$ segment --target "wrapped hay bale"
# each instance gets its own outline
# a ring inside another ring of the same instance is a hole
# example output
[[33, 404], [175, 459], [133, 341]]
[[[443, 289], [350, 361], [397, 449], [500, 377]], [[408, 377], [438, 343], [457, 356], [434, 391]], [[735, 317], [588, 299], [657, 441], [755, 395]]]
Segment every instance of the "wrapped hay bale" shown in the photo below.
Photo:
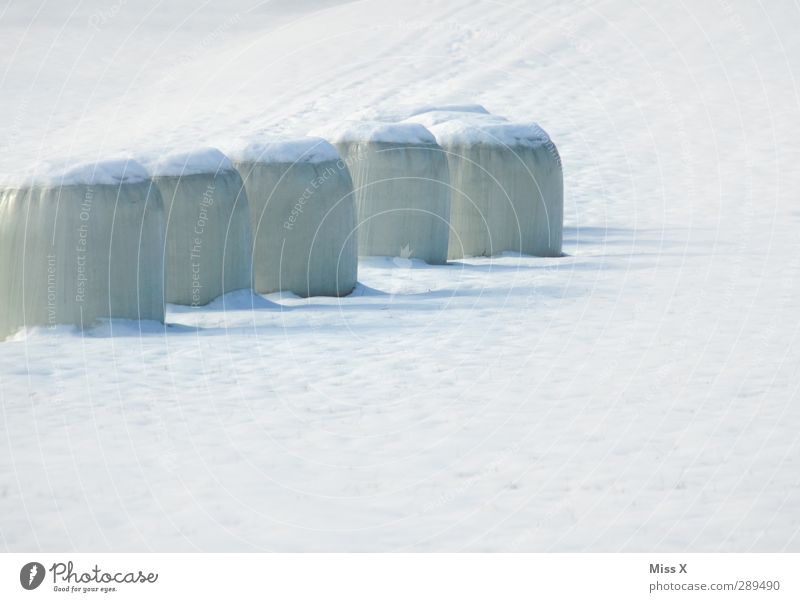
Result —
[[151, 176], [163, 199], [167, 218], [165, 255], [166, 299], [169, 303], [196, 306], [204, 305], [223, 294], [236, 290], [251, 287], [251, 234], [248, 203], [241, 178], [229, 160], [217, 149], [203, 149], [188, 153], [165, 156], [145, 163]]
[[384, 123], [372, 121], [342, 123], [314, 132], [334, 144], [349, 168], [353, 179], [358, 219], [358, 246], [360, 256], [397, 256], [417, 258], [432, 264], [446, 263], [448, 246], [450, 195], [447, 159], [431, 133], [421, 125], [410, 123]]
[[497, 116], [449, 111], [435, 111], [410, 117], [408, 121], [427, 125], [447, 154], [452, 184], [450, 218], [452, 229], [449, 248], [449, 259], [467, 256], [486, 256], [508, 251], [540, 256], [557, 256], [561, 255], [563, 216], [563, 181], [561, 160], [557, 148], [546, 133], [536, 124], [515, 124]]
[[165, 215], [161, 196], [142, 166], [131, 160], [118, 160], [82, 166], [53, 175], [37, 176], [26, 181], [0, 188], [0, 295], [0, 339], [23, 327], [65, 324], [88, 326], [100, 318], [164, 320], [163, 261]]
[[344, 296], [353, 291], [357, 278], [357, 244], [355, 231], [356, 219], [351, 177], [347, 168], [331, 145], [317, 137], [294, 140], [242, 143], [235, 145], [230, 154], [243, 180], [250, 206], [250, 217], [253, 236], [253, 276], [255, 290], [260, 293], [290, 291], [301, 296]]

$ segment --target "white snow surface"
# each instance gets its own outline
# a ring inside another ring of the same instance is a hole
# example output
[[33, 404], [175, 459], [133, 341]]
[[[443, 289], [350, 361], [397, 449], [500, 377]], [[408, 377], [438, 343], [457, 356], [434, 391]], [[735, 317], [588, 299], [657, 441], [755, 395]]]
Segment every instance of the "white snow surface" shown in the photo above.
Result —
[[232, 160], [239, 162], [283, 163], [295, 163], [299, 162], [318, 163], [338, 160], [339, 156], [335, 148], [327, 141], [319, 137], [310, 136], [296, 139], [281, 139], [250, 137], [237, 140], [227, 145], [228, 153]]
[[396, 107], [479, 104], [515, 123], [539, 122], [559, 147], [565, 178], [564, 257], [544, 259], [509, 255], [433, 267], [403, 258], [362, 261], [355, 293], [342, 299], [232, 293], [203, 308], [168, 307], [167, 326], [113, 320], [82, 334], [73, 328], [33, 329], [0, 344], [0, 543], [5, 550], [83, 550], [800, 551], [800, 238], [800, 142], [800, 9], [792, 2], [709, 1], [700, 3], [408, 0], [191, 3], [187, 2], [43, 2], [0, 5], [0, 173], [15, 175], [54, 155], [92, 163], [154, 147], [178, 153], [267, 130], [289, 138], [369, 109], [406, 118]]
[[334, 144], [344, 142], [379, 142], [403, 144], [437, 144], [434, 136], [424, 126], [414, 123], [392, 123], [376, 121], [351, 121], [347, 120], [314, 129], [310, 134], [324, 138]]

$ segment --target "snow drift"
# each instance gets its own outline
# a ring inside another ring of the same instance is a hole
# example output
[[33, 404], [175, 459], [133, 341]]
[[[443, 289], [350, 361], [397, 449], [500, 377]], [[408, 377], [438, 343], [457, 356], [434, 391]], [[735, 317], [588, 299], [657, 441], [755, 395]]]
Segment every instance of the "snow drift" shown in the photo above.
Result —
[[413, 257], [435, 265], [445, 263], [447, 259], [450, 205], [450, 184], [447, 159], [431, 133], [421, 125], [412, 123], [385, 123], [366, 121], [342, 123], [313, 132], [333, 142], [348, 166], [353, 179], [358, 219], [358, 255], [367, 256], [375, 255]]
[[357, 277], [356, 217], [352, 183], [349, 171], [333, 147], [323, 140], [315, 138], [235, 144], [229, 153], [243, 180], [250, 207], [250, 218], [253, 235], [253, 277], [255, 290], [260, 293], [290, 291], [301, 296], [345, 296], [354, 289]]
[[166, 302], [195, 306], [204, 305], [223, 294], [251, 286], [251, 233], [247, 199], [241, 178], [229, 160], [217, 149], [204, 149], [184, 154], [170, 155], [146, 164], [155, 184], [158, 188], [164, 201], [167, 218], [165, 254]]
[[0, 189], [0, 303], [0, 337], [5, 337], [22, 327], [67, 325], [88, 326], [100, 318], [152, 319], [164, 322], [164, 311], [162, 250], [164, 245], [165, 214], [161, 196], [142, 166], [129, 159], [83, 166], [46, 178], [37, 178]]
[[492, 255], [506, 250], [541, 256], [556, 256], [561, 255], [563, 215], [563, 183], [561, 159], [556, 146], [538, 125], [511, 123], [500, 117], [486, 114], [451, 111], [435, 111], [410, 117], [407, 121], [426, 125], [446, 152], [450, 171], [451, 190], [449, 258]]

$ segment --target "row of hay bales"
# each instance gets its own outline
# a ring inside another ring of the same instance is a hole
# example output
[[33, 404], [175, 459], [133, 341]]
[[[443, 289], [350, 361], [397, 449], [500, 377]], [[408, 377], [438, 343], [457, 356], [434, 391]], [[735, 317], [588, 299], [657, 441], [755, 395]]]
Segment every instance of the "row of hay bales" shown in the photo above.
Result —
[[545, 256], [560, 255], [563, 196], [561, 162], [554, 144], [537, 125], [513, 124], [484, 112], [427, 111], [397, 122], [353, 121], [314, 132], [315, 136], [298, 140], [241, 143], [223, 152], [212, 149], [136, 162], [130, 159], [93, 164], [0, 189], [0, 338], [24, 326], [87, 325], [103, 317], [164, 320], [165, 302], [196, 306], [203, 305], [224, 293], [252, 287], [258, 293], [289, 291], [302, 296], [344, 296], [355, 288], [359, 255], [403, 256], [437, 264], [465, 256], [484, 256], [509, 251]]

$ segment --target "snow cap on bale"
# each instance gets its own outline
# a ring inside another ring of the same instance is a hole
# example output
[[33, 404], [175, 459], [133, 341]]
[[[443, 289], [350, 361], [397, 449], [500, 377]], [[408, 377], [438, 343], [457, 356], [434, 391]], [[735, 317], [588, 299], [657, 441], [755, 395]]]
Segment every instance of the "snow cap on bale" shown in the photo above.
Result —
[[456, 118], [440, 122], [430, 127], [438, 139], [449, 145], [459, 144], [463, 145], [484, 144], [515, 148], [537, 147], [552, 144], [549, 135], [536, 123], [513, 123], [502, 120], [491, 120], [479, 119], [467, 120]]
[[513, 123], [497, 116], [448, 111], [411, 116], [408, 122], [425, 123], [447, 154], [451, 183], [451, 232], [448, 257], [481, 256], [511, 251], [540, 256], [557, 256], [561, 254], [563, 217], [563, 181], [561, 160], [557, 148], [543, 129], [532, 123]]
[[347, 116], [346, 120], [355, 121], [401, 122], [417, 115], [435, 112], [453, 112], [489, 115], [489, 111], [483, 105], [471, 103], [459, 103], [457, 104], [413, 105], [404, 105], [389, 107], [380, 106], [364, 109]]
[[433, 136], [424, 126], [413, 123], [387, 123], [372, 121], [350, 121], [331, 125], [313, 132], [333, 142], [349, 168], [353, 179], [358, 219], [358, 234], [359, 256], [396, 256], [417, 258], [433, 264], [445, 263], [447, 259], [450, 197], [447, 159]]
[[413, 114], [403, 121], [407, 123], [417, 123], [422, 125], [429, 129], [440, 124], [447, 122], [460, 120], [475, 124], [509, 123], [506, 118], [486, 112], [476, 112], [464, 111], [453, 109], [437, 109], [429, 111], [425, 111]]
[[146, 169], [137, 161], [131, 158], [123, 157], [94, 162], [87, 162], [66, 158], [44, 160], [17, 174], [5, 174], [0, 182], [0, 186], [11, 188], [47, 187], [77, 185], [115, 185], [123, 183], [134, 183], [146, 181], [150, 178]]
[[251, 235], [248, 204], [242, 181], [229, 159], [217, 149], [207, 148], [187, 152], [151, 157], [145, 160], [145, 164], [164, 201], [167, 219], [165, 256], [166, 296], [167, 302], [194, 306], [204, 305], [223, 294], [251, 286]]
[[407, 123], [391, 123], [376, 121], [344, 121], [313, 130], [312, 135], [320, 137], [335, 145], [344, 142], [381, 142], [399, 144], [437, 144], [434, 136], [424, 127], [417, 124]]
[[259, 138], [255, 139], [243, 138], [232, 143], [229, 153], [230, 158], [235, 162], [293, 163], [298, 162], [316, 163], [339, 160], [339, 156], [334, 147], [321, 138], [304, 137], [295, 139]]
[[141, 165], [129, 159], [71, 166], [66, 162], [42, 164], [14, 185], [0, 187], [0, 280], [5, 284], [0, 289], [0, 339], [23, 327], [65, 324], [87, 327], [102, 318], [164, 320], [162, 249], [164, 242], [165, 213], [161, 197]]
[[262, 293], [289, 291], [301, 296], [345, 296], [355, 288], [357, 276], [357, 250], [355, 232], [355, 210], [350, 173], [333, 146], [319, 138], [279, 139], [271, 136], [258, 139], [240, 140], [230, 145], [229, 153], [244, 182], [250, 206], [250, 220], [253, 233], [253, 278], [256, 291]]

